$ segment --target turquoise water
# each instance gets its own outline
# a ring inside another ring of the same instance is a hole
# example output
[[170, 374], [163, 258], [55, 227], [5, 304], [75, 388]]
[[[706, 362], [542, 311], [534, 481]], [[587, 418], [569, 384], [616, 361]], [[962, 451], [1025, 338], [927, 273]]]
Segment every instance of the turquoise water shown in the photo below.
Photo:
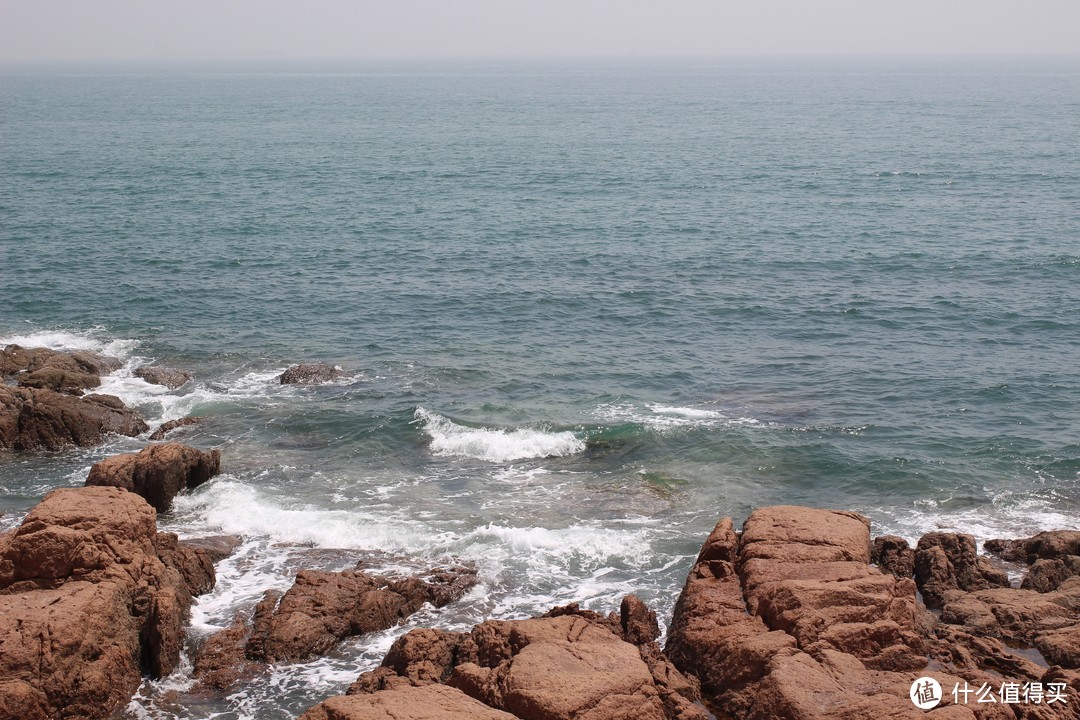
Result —
[[[195, 639], [226, 623], [268, 587], [284, 587], [297, 564], [344, 567], [351, 554], [381, 551], [394, 563], [452, 558], [476, 562], [485, 584], [461, 603], [413, 622], [463, 628], [487, 616], [514, 617], [573, 599], [605, 611], [633, 590], [667, 615], [703, 535], [719, 517], [778, 502], [849, 508], [871, 514], [876, 530], [914, 537], [933, 528], [959, 528], [985, 538], [1080, 524], [1080, 62], [1073, 60], [728, 61], [656, 62], [393, 63], [368, 65], [8, 68], [0, 75], [0, 341], [108, 350], [127, 363], [104, 387], [143, 409], [151, 424], [192, 413], [211, 418], [177, 438], [222, 449], [226, 474], [178, 503], [162, 524], [181, 533], [235, 532], [248, 540], [195, 614]], [[146, 686], [128, 712], [133, 717], [287, 717], [343, 687], [378, 659], [398, 631], [347, 643], [328, 660], [280, 668], [231, 699], [190, 697], [185, 673]], [[122, 439], [99, 450], [0, 459], [0, 527], [10, 527], [49, 487], [80, 484], [91, 461], [146, 441]], [[281, 388], [273, 378], [290, 363], [316, 360], [339, 364], [350, 376], [330, 386]], [[197, 381], [173, 393], [131, 377], [131, 369], [150, 362], [191, 369]]]

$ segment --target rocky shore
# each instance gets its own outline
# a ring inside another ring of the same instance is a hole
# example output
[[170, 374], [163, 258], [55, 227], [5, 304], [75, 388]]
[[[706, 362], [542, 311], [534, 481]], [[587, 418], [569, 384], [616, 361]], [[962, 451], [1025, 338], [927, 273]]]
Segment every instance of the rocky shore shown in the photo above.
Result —
[[[790, 506], [756, 508], [742, 524], [722, 517], [705, 540], [665, 624], [633, 594], [606, 615], [571, 603], [529, 619], [488, 620], [463, 633], [434, 627], [414, 629], [397, 638], [379, 667], [359, 675], [344, 695], [328, 698], [303, 714], [304, 720], [431, 720], [477, 718], [535, 720], [647, 720], [885, 718], [1080, 718], [1080, 532], [1056, 531], [1019, 539], [985, 539], [983, 555], [972, 535], [930, 532], [912, 546], [901, 537], [872, 535], [871, 519], [853, 512]], [[220, 453], [167, 442], [102, 460], [90, 470], [84, 487], [53, 490], [11, 532], [0, 536], [0, 719], [109, 718], [126, 705], [144, 677], [161, 678], [177, 670], [186, 652], [199, 693], [229, 693], [240, 685], [263, 682], [268, 666], [323, 655], [344, 639], [396, 626], [423, 607], [441, 608], [457, 601], [477, 582], [475, 568], [448, 562], [413, 574], [374, 574], [359, 564], [341, 572], [301, 569], [286, 592], [269, 590], [227, 628], [196, 643], [186, 636], [190, 607], [215, 585], [215, 567], [240, 541], [227, 536], [183, 540], [157, 529], [157, 514], [168, 512], [174, 496], [207, 482], [220, 471]], [[2, 447], [20, 451], [94, 443], [106, 432], [146, 433], [106, 396], [82, 395], [109, 366], [107, 360], [11, 347], [3, 349], [3, 374], [12, 384], [0, 385]], [[168, 374], [161, 381], [186, 382], [185, 374]], [[107, 409], [131, 421], [108, 420]]]

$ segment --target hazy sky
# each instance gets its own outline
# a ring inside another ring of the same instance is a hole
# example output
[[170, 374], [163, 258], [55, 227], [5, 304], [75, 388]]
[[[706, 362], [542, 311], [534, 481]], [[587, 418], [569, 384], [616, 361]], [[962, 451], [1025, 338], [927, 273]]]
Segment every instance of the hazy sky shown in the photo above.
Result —
[[31, 60], [174, 59], [273, 59], [444, 56], [731, 55], [792, 54], [1080, 54], [1080, 0], [380, 0], [0, 0], [0, 62]]

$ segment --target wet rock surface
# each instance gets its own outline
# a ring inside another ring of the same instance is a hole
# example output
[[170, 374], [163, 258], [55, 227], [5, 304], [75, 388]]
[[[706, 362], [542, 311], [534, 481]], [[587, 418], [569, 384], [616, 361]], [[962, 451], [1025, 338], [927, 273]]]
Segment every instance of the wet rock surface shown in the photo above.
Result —
[[172, 389], [177, 389], [183, 386], [194, 377], [192, 373], [182, 370], [153, 366], [139, 367], [134, 371], [134, 375], [152, 384], [160, 385]]
[[424, 577], [392, 578], [354, 570], [335, 572], [304, 570], [298, 572], [293, 586], [284, 594], [268, 590], [249, 617], [241, 613], [230, 627], [208, 638], [195, 659], [195, 674], [208, 688], [223, 689], [257, 672], [264, 663], [305, 660], [325, 653], [342, 639], [393, 627], [428, 603], [440, 608], [459, 598], [476, 583], [475, 569], [463, 567], [445, 567], [432, 570]]
[[13, 379], [21, 386], [79, 395], [85, 391], [99, 386], [101, 376], [119, 369], [122, 365], [118, 359], [84, 351], [64, 352], [41, 348], [26, 348], [16, 345], [7, 345], [0, 352], [0, 378]]
[[163, 547], [172, 541], [157, 534], [155, 509], [137, 495], [110, 486], [53, 490], [29, 513], [18, 528], [0, 539], [0, 718], [106, 718], [129, 699], [145, 674], [162, 678], [178, 665], [185, 624], [192, 597], [212, 584], [212, 568], [201, 576], [199, 587], [190, 587]]
[[162, 440], [172, 431], [178, 428], [194, 425], [202, 422], [205, 418], [197, 416], [187, 416], [182, 418], [171, 420], [163, 423], [150, 435], [148, 439], [153, 442]]
[[112, 433], [135, 437], [149, 428], [136, 410], [127, 407], [115, 396], [94, 394], [78, 397], [52, 390], [24, 387], [0, 386], [0, 448], [21, 451], [60, 450], [71, 446], [90, 447], [101, 443], [107, 434]]
[[178, 443], [166, 443], [147, 446], [137, 453], [128, 453], [109, 457], [93, 465], [86, 481], [87, 486], [109, 486], [118, 487], [142, 496], [160, 513], [168, 510], [175, 495], [182, 490], [195, 488], [220, 472], [220, 450], [203, 451]]
[[312, 363], [310, 364], [299, 364], [290, 367], [278, 377], [281, 384], [316, 384], [328, 382], [346, 376], [345, 372], [331, 365], [323, 363]]

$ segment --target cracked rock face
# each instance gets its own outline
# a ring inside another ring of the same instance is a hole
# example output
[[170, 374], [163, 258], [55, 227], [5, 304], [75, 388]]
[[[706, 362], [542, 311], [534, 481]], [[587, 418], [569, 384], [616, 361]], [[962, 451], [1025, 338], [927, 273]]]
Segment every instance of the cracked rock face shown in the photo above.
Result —
[[[705, 720], [709, 716], [699, 702], [697, 682], [683, 675], [663, 655], [655, 641], [659, 633], [655, 615], [634, 596], [627, 596], [618, 613], [606, 616], [571, 605], [554, 609], [545, 616], [523, 620], [483, 622], [467, 634], [431, 629], [413, 630], [396, 641], [379, 669], [363, 674], [349, 690], [348, 698], [375, 698], [384, 703], [423, 687], [439, 687], [478, 702], [489, 711], [502, 711], [496, 716], [541, 720]], [[311, 720], [324, 717], [316, 713], [329, 712], [328, 702], [303, 716]]]
[[[140, 496], [112, 487], [58, 489], [48, 494], [13, 532], [0, 537], [0, 718], [105, 718], [127, 702], [138, 686], [143, 672], [162, 678], [177, 666], [191, 596], [213, 586], [213, 570], [200, 555], [203, 551], [176, 542], [175, 536], [156, 533], [156, 511]], [[190, 588], [185, 577], [198, 586]]]
[[[677, 668], [699, 677], [706, 702], [721, 716], [739, 719], [920, 718], [927, 716], [908, 700], [910, 685], [921, 676], [935, 677], [947, 689], [962, 683], [1000, 685], [1002, 676], [1018, 681], [1047, 682], [1061, 672], [1071, 684], [1076, 661], [1078, 615], [1071, 583], [1080, 588], [1080, 579], [1066, 580], [1057, 591], [1044, 594], [998, 586], [997, 570], [975, 554], [975, 542], [968, 536], [933, 532], [918, 547], [941, 573], [925, 575], [944, 610], [939, 621], [919, 603], [907, 567], [918, 573], [918, 560], [900, 538], [887, 538], [874, 546], [873, 558], [890, 573], [870, 565], [869, 520], [853, 513], [784, 506], [756, 509], [738, 534], [729, 518], [720, 521], [702, 548], [676, 606], [665, 650]], [[1069, 705], [1026, 707], [1022, 716], [1002, 704], [954, 705], [948, 692], [941, 705], [927, 714], [939, 718], [1075, 718], [1080, 699], [1073, 690]], [[1013, 651], [1001, 641], [1036, 643], [1050, 661], [1066, 665], [1048, 670]]]

